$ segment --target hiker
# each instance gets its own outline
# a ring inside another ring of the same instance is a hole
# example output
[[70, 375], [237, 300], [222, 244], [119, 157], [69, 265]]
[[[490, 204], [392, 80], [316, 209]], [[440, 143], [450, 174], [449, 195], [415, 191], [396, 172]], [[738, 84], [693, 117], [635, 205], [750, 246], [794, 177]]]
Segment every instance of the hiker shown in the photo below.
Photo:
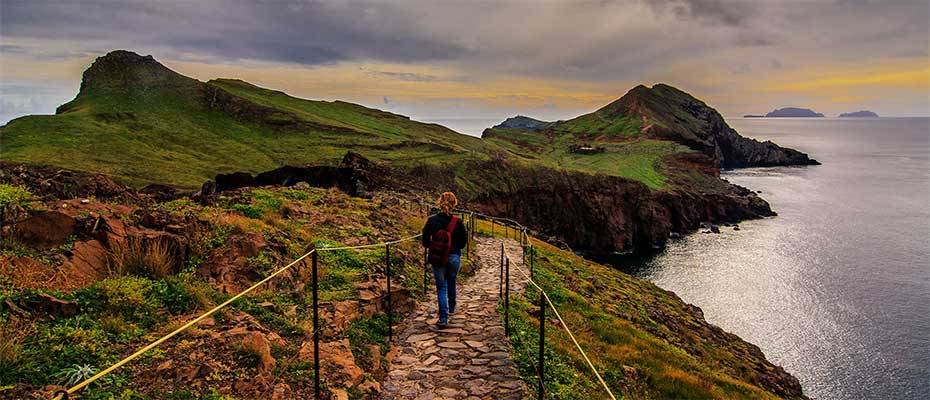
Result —
[[428, 259], [431, 264], [436, 284], [439, 313], [439, 318], [437, 324], [441, 327], [447, 326], [449, 322], [449, 316], [455, 312], [456, 306], [456, 278], [460, 268], [461, 254], [461, 249], [465, 247], [467, 239], [467, 233], [462, 220], [451, 213], [458, 201], [455, 195], [450, 192], [445, 192], [438, 198], [438, 205], [440, 212], [428, 218], [422, 232], [422, 245], [428, 249]]

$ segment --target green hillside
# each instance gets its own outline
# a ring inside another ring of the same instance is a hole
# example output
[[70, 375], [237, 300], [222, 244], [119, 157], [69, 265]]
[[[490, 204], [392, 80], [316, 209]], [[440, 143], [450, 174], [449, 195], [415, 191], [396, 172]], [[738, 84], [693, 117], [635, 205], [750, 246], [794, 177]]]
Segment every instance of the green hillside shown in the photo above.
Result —
[[[303, 100], [234, 80], [217, 80], [205, 83], [179, 75], [151, 59], [126, 52], [114, 52], [101, 58], [85, 72], [80, 93], [74, 100], [60, 107], [58, 115], [37, 115], [18, 118], [1, 128], [3, 160], [46, 164], [104, 173], [136, 185], [155, 182], [195, 187], [218, 173], [238, 171], [261, 172], [286, 164], [297, 165], [311, 163], [334, 164], [350, 149], [373, 159], [404, 164], [450, 162], [466, 158], [483, 159], [493, 148], [477, 138], [460, 134], [438, 125], [412, 121], [405, 117], [348, 103]], [[219, 96], [226, 104], [214, 103]]]
[[503, 133], [485, 140], [461, 134], [439, 125], [412, 121], [407, 117], [341, 101], [314, 101], [292, 97], [282, 92], [261, 88], [239, 80], [221, 79], [203, 82], [177, 74], [150, 57], [117, 50], [97, 59], [83, 74], [81, 89], [75, 99], [59, 107], [57, 114], [20, 117], [0, 128], [2, 160], [43, 164], [107, 174], [135, 186], [160, 182], [193, 189], [219, 173], [239, 171], [260, 172], [286, 165], [336, 164], [348, 150], [403, 168], [427, 164], [465, 165], [461, 162], [505, 158], [517, 163], [620, 176], [640, 181], [654, 188], [665, 188], [667, 181], [660, 164], [665, 156], [688, 149], [668, 141], [636, 140], [612, 144], [606, 153], [593, 155], [572, 154], [568, 148], [591, 129], [609, 136], [635, 137], [641, 121], [630, 118], [614, 118], [600, 111], [559, 124], [559, 130], [578, 134], [558, 136], [555, 140], [514, 131], [513, 136], [523, 135], [523, 140], [508, 140]]

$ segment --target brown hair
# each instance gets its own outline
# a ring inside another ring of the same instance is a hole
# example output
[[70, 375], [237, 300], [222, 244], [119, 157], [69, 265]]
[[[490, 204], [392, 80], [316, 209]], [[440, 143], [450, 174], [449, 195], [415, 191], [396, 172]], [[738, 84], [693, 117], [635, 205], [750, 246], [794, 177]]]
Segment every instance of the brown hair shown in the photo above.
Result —
[[458, 201], [455, 195], [451, 192], [443, 192], [440, 196], [437, 202], [439, 207], [443, 213], [451, 214], [453, 209], [457, 205]]

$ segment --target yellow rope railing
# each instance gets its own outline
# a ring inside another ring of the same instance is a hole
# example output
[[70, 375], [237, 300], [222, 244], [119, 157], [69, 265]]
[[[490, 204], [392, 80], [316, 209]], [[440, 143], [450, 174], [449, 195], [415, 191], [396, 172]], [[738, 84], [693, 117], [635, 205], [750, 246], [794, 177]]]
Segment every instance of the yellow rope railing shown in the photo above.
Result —
[[55, 393], [53, 400], [60, 400], [77, 392], [157, 346], [187, 329], [259, 287], [305, 259], [316, 252], [368, 248], [385, 246], [419, 238], [420, 234], [388, 242], [365, 245], [354, 246], [324, 247], [313, 249], [309, 251], [285, 266], [279, 269], [265, 278], [249, 287], [171, 332], [152, 342], [114, 364], [66, 390], [61, 390]]

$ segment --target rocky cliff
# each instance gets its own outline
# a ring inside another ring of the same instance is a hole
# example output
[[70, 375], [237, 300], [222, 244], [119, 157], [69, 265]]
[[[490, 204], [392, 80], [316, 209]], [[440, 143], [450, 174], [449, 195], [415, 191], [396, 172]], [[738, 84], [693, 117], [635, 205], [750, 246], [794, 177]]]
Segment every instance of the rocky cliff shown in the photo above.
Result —
[[746, 188], [721, 182], [712, 183], [701, 191], [685, 189], [658, 191], [650, 189], [642, 183], [618, 177], [570, 172], [546, 168], [517, 166], [490, 162], [470, 168], [502, 179], [493, 189], [473, 192], [463, 185], [458, 185], [468, 207], [492, 215], [506, 216], [517, 220], [556, 242], [564, 242], [574, 249], [596, 253], [627, 252], [645, 253], [664, 247], [669, 237], [692, 232], [705, 223], [721, 224], [775, 215], [768, 203]]
[[679, 142], [713, 157], [720, 168], [754, 167], [788, 165], [815, 165], [820, 164], [803, 153], [793, 149], [782, 147], [770, 141], [760, 142], [754, 139], [743, 137], [726, 123], [723, 117], [714, 109], [695, 97], [669, 85], [658, 84], [650, 88], [640, 85], [629, 91], [625, 96], [604, 108], [610, 115], [635, 115], [644, 119], [642, 130], [649, 135]]

